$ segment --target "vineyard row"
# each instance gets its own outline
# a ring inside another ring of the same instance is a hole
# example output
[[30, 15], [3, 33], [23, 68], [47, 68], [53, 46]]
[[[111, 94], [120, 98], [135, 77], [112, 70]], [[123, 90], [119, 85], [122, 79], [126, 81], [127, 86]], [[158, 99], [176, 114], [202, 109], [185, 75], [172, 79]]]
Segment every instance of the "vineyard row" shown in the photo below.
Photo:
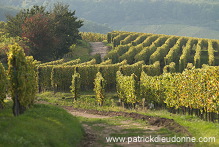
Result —
[[116, 31], [114, 32], [108, 33], [107, 37], [108, 42], [113, 44], [113, 48], [105, 57], [105, 59], [112, 59], [112, 63], [117, 63], [127, 59], [128, 64], [132, 64], [139, 61], [143, 61], [147, 64], [152, 64], [157, 61], [161, 62], [160, 63], [162, 69], [165, 65], [169, 65], [171, 62], [175, 62], [177, 68], [176, 71], [182, 72], [186, 67], [188, 63], [193, 63], [196, 68], [201, 68], [202, 64], [207, 64], [211, 66], [219, 65], [219, 41], [217, 40], [196, 38], [188, 37], [184, 37], [168, 35], [163, 35], [143, 33], [125, 32], [120, 32]]

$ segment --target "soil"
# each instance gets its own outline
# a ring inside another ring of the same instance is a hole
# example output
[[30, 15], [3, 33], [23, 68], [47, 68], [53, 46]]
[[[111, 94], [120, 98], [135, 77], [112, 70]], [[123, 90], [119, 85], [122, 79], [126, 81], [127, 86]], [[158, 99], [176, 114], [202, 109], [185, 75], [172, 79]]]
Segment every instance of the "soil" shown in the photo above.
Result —
[[91, 55], [100, 54], [101, 56], [101, 58], [102, 60], [107, 53], [109, 49], [109, 47], [104, 45], [104, 43], [100, 42], [90, 42], [91, 48], [92, 50]]
[[[113, 133], [118, 132], [129, 127], [130, 126], [135, 126], [135, 128], [138, 128], [145, 132], [145, 134], [155, 133], [162, 128], [166, 128], [174, 132], [184, 134], [184, 136], [191, 136], [191, 135], [188, 130], [177, 123], [172, 119], [163, 118], [159, 117], [143, 115], [144, 114], [132, 113], [124, 112], [106, 111], [90, 110], [74, 108], [73, 107], [65, 106], [64, 108], [70, 113], [75, 116], [81, 116], [87, 118], [94, 118], [103, 119], [110, 118], [115, 119], [115, 116], [121, 116], [129, 118], [133, 118], [133, 120], [141, 120], [145, 121], [145, 126], [142, 126], [142, 124], [139, 124], [134, 121], [131, 120], [121, 121], [119, 127], [118, 125], [112, 126], [108, 126], [104, 124], [96, 124], [97, 126], [102, 127], [105, 129], [100, 132], [96, 131], [92, 129], [89, 125], [85, 124], [82, 123], [83, 126], [86, 134], [81, 146], [86, 147], [96, 147], [103, 146], [103, 144], [101, 144], [97, 143], [102, 139], [99, 138], [103, 138], [108, 137]], [[137, 147], [141, 146], [150, 147], [156, 146], [157, 147], [175, 147], [179, 146], [184, 147], [191, 147], [194, 145], [190, 143], [180, 144], [151, 144], [133, 143], [129, 144], [125, 143], [116, 143], [112, 144], [105, 145], [107, 146], [126, 146]]]

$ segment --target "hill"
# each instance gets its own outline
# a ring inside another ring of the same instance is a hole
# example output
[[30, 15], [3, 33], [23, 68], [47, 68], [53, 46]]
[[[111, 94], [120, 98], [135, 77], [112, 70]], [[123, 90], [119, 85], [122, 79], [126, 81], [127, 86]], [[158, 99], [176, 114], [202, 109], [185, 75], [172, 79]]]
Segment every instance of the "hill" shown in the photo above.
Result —
[[[77, 16], [81, 18], [102, 24], [108, 24], [112, 28], [118, 30], [130, 31], [149, 32], [161, 34], [165, 31], [172, 35], [180, 35], [185, 36], [206, 38], [219, 39], [219, 27], [219, 15], [218, 17], [219, 9], [219, 2], [214, 0], [113, 0], [109, 1], [105, 0], [62, 0], [63, 3], [69, 4], [71, 9], [76, 11]], [[53, 4], [56, 0], [37, 0], [39, 1], [31, 0], [18, 0], [20, 1], [10, 0], [11, 1], [2, 0], [0, 3], [3, 6], [12, 6], [18, 8], [27, 8], [35, 4], [41, 5], [45, 5], [49, 6]], [[154, 31], [150, 28], [161, 28]], [[170, 30], [174, 26], [174, 31]]]
[[91, 21], [85, 19], [81, 19], [83, 20], [83, 25], [79, 30], [79, 31], [84, 32], [91, 32], [98, 33], [107, 34], [109, 32], [113, 31], [108, 25], [104, 24], [102, 24]]
[[138, 24], [127, 24], [127, 25], [119, 27], [116, 27], [115, 30], [127, 31], [134, 32], [140, 32], [158, 34], [174, 35], [181, 36], [185, 36], [202, 38], [217, 39], [219, 39], [219, 31], [211, 29], [207, 27], [194, 26], [190, 25], [182, 24], [160, 24], [156, 25]]
[[193, 64], [196, 68], [200, 68], [203, 64], [214, 65], [219, 65], [218, 57], [219, 45], [219, 41], [217, 40], [205, 39], [188, 37], [184, 37], [169, 35], [162, 35], [145, 33], [123, 32], [112, 32], [108, 34], [108, 42], [113, 44], [113, 48], [105, 57], [105, 59], [112, 59], [113, 63], [122, 62], [120, 61], [126, 60], [130, 64], [136, 63], [140, 61], [144, 61], [147, 65], [150, 64], [157, 64], [158, 60], [162, 70], [165, 66], [169, 66], [173, 61], [176, 71], [182, 72], [186, 68], [188, 63]]
[[0, 6], [0, 19], [1, 21], [5, 21], [6, 19], [6, 15], [15, 15], [19, 10], [17, 8], [13, 7], [8, 7]]

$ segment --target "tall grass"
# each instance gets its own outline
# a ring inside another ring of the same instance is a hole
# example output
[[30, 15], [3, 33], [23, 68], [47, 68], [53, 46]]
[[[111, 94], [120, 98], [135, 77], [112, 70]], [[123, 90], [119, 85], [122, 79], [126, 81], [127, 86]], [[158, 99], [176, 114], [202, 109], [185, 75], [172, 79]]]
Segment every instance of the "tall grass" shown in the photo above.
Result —
[[63, 109], [53, 106], [42, 104], [37, 104], [23, 114], [17, 117], [13, 117], [11, 110], [11, 104], [10, 102], [6, 104], [6, 108], [0, 111], [0, 146], [20, 147], [27, 146], [39, 147], [40, 146], [53, 146], [60, 147], [64, 146], [66, 147], [79, 146], [80, 142], [83, 137], [83, 130], [78, 120], [70, 114]]

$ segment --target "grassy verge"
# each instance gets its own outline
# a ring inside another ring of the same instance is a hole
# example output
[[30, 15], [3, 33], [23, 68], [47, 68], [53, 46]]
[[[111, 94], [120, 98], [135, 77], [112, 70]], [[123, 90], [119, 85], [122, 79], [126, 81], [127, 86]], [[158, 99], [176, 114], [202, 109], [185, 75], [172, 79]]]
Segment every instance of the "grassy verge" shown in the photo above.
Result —
[[81, 62], [85, 62], [90, 60], [92, 57], [90, 56], [91, 48], [89, 43], [85, 41], [79, 41], [76, 45], [72, 45], [70, 48], [70, 52], [64, 56], [66, 56], [66, 57], [71, 59], [72, 60], [80, 58], [81, 60]]
[[81, 126], [77, 118], [68, 113], [64, 110], [60, 108], [53, 106], [42, 104], [37, 104], [32, 108], [26, 111], [24, 114], [17, 117], [14, 117], [11, 111], [12, 102], [7, 102], [5, 109], [1, 110], [0, 111], [0, 146], [20, 147], [27, 146], [61, 146], [78, 146], [80, 143], [80, 141], [83, 137], [83, 131]]
[[103, 107], [100, 107], [96, 105], [95, 98], [94, 94], [92, 92], [88, 93], [84, 93], [82, 94], [80, 99], [76, 102], [72, 102], [71, 95], [71, 93], [56, 93], [55, 95], [51, 92], [47, 92], [38, 95], [42, 101], [43, 100], [60, 105], [64, 105], [73, 106], [76, 108], [92, 109], [106, 111], [117, 111], [134, 112], [152, 116], [158, 116], [173, 119], [178, 123], [188, 129], [192, 136], [197, 138], [196, 139], [200, 137], [214, 137], [216, 138], [216, 142], [201, 142], [203, 143], [198, 142], [195, 144], [197, 147], [201, 146], [210, 147], [215, 147], [219, 146], [219, 124], [217, 123], [208, 122], [201, 120], [195, 116], [183, 115], [169, 113], [167, 110], [143, 110], [137, 109], [139, 110], [132, 109], [134, 110], [129, 110], [116, 106], [116, 95], [113, 93], [108, 93]]

